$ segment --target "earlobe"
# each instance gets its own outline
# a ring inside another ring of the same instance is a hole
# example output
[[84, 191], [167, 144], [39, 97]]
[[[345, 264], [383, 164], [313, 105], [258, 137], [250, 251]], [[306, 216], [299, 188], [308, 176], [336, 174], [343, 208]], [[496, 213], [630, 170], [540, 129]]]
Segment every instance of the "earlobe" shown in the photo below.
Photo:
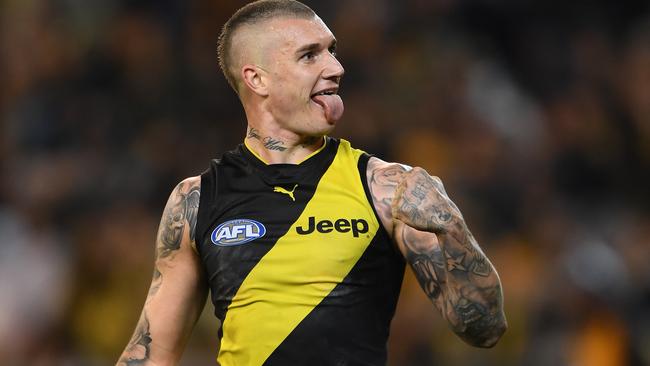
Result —
[[266, 82], [266, 78], [263, 70], [255, 65], [244, 65], [241, 70], [242, 79], [247, 87], [254, 93], [260, 96], [267, 96], [268, 92]]

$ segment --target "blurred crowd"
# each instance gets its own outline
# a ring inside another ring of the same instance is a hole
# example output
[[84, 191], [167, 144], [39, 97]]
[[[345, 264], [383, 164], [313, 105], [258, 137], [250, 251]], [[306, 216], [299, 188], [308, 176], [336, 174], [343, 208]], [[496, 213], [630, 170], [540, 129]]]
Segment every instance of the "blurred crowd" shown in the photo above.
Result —
[[[453, 335], [408, 271], [389, 342], [390, 366], [460, 365], [595, 366], [650, 365], [650, 7], [647, 1], [384, 0], [304, 1], [320, 14], [339, 40], [339, 57], [346, 70], [341, 91], [347, 110], [335, 133], [383, 159], [421, 166], [441, 177], [481, 245], [498, 270], [503, 282], [509, 329], [495, 349], [471, 349]], [[246, 1], [224, 0], [1, 0], [0, 11], [0, 357], [2, 365], [108, 365], [114, 363], [133, 331], [151, 279], [155, 231], [167, 197], [176, 183], [207, 168], [208, 161], [242, 142], [246, 125], [241, 105], [217, 68], [216, 39], [222, 23]], [[183, 358], [183, 365], [215, 364], [218, 325], [209, 302]]]

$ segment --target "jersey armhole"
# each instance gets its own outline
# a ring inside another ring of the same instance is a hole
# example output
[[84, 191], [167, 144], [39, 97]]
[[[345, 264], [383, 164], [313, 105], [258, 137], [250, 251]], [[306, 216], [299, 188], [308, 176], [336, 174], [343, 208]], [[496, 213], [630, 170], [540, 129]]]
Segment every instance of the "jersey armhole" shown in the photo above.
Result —
[[196, 227], [195, 244], [197, 254], [201, 255], [201, 247], [205, 240], [206, 231], [208, 226], [209, 212], [217, 190], [217, 170], [218, 160], [212, 160], [208, 169], [205, 170], [200, 176], [201, 180], [200, 187], [201, 187]]

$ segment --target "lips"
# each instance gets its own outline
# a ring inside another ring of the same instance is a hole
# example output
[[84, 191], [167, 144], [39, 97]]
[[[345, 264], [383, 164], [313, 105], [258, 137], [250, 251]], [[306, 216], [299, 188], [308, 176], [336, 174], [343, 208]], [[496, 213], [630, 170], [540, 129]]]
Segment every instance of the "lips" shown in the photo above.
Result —
[[311, 99], [323, 109], [326, 120], [330, 123], [334, 123], [340, 119], [342, 115], [344, 110], [344, 106], [341, 97], [337, 94], [338, 90], [338, 87], [329, 88], [323, 89], [311, 95]]

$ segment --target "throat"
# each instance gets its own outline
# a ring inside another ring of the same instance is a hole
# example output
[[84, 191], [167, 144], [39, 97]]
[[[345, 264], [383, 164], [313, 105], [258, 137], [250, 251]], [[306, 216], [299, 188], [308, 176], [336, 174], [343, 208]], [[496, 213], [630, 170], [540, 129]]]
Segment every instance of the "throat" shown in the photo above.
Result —
[[268, 165], [275, 164], [299, 164], [322, 150], [326, 144], [326, 139], [324, 136], [308, 137], [295, 142], [291, 143], [281, 138], [270, 136], [266, 136], [253, 128], [254, 136], [250, 133], [251, 129], [249, 127], [249, 132], [244, 142], [247, 149], [256, 157], [264, 163]]

